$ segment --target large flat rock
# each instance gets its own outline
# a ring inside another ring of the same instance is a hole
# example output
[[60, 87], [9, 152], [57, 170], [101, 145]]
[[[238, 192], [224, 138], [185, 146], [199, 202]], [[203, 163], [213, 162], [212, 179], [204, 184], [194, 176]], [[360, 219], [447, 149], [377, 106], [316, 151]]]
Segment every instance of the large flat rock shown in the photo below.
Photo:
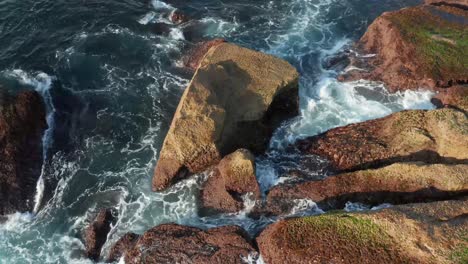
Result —
[[227, 43], [221, 43], [211, 48], [208, 52], [195, 73], [191, 82], [184, 92], [161, 150], [153, 179], [153, 191], [163, 190], [188, 174], [201, 172], [218, 163], [222, 157], [240, 148], [246, 148], [255, 154], [264, 151], [275, 128], [284, 120], [298, 114], [298, 74], [295, 68], [285, 61], [275, 57]]
[[336, 213], [300, 218], [294, 218], [277, 222], [266, 228], [257, 239], [260, 252], [265, 262], [270, 264], [283, 263], [387, 263], [467, 263], [466, 250], [468, 244], [465, 237], [468, 231], [468, 202], [464, 200], [456, 200], [423, 204], [413, 204], [398, 206], [386, 209], [364, 213]]
[[339, 171], [352, 171], [370, 168], [375, 168], [399, 162], [419, 161], [429, 163], [463, 163], [468, 161], [468, 120], [465, 112], [449, 108], [428, 111], [420, 110], [405, 111], [393, 114], [384, 118], [368, 121], [332, 129], [325, 133], [302, 140], [296, 144], [303, 153], [314, 154], [327, 158], [335, 169]]
[[453, 165], [437, 164], [410, 163], [397, 163], [377, 169], [359, 171], [331, 176], [323, 180], [307, 182], [293, 185], [278, 186], [269, 191], [265, 208], [266, 212], [276, 215], [288, 214], [298, 199], [308, 199], [314, 201], [323, 209], [343, 209], [348, 201], [362, 203], [372, 206], [376, 206], [383, 203], [398, 204], [433, 201], [454, 198], [468, 195], [468, 164], [462, 164]]

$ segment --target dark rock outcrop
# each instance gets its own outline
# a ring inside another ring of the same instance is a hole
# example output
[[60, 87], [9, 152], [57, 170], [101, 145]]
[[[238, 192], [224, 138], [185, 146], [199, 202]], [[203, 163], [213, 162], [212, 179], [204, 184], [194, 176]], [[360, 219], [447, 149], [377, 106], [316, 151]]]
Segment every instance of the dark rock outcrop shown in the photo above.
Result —
[[[462, 8], [458, 8], [453, 5], [423, 5], [415, 7], [407, 8], [398, 11], [385, 13], [375, 20], [369, 27], [367, 31], [355, 47], [361, 54], [375, 54], [375, 56], [366, 57], [352, 56], [352, 65], [360, 69], [351, 69], [339, 77], [340, 80], [345, 81], [364, 79], [384, 82], [390, 91], [425, 88], [433, 89], [468, 83], [468, 54], [466, 29], [468, 24], [468, 11]], [[457, 2], [462, 3], [462, 1], [443, 1], [447, 2]]]
[[314, 154], [328, 158], [335, 170], [340, 171], [352, 171], [383, 166], [398, 162], [420, 161], [428, 163], [459, 163], [468, 161], [468, 120], [466, 114], [451, 107], [429, 111], [415, 110], [396, 113], [384, 118], [373, 120], [332, 129], [325, 133], [299, 141], [296, 145], [303, 153]]
[[463, 9], [468, 10], [468, 0], [425, 0], [425, 2], [424, 3], [428, 5], [443, 6], [451, 6]]
[[465, 199], [461, 201], [449, 201], [421, 204], [409, 204], [366, 213], [336, 213], [300, 218], [296, 218], [280, 221], [269, 226], [263, 231], [257, 239], [261, 254], [266, 263], [272, 264], [281, 263], [404, 263], [466, 263], [466, 249], [468, 245], [466, 238], [468, 230], [468, 203]]
[[188, 21], [189, 21], [189, 17], [185, 14], [182, 12], [178, 10], [174, 10], [170, 15], [170, 20], [175, 24], [179, 24], [184, 23]]
[[259, 186], [255, 174], [255, 157], [247, 150], [241, 149], [223, 158], [214, 170], [207, 181], [202, 187], [200, 198], [202, 207], [204, 214], [217, 213], [234, 213], [242, 210], [244, 206], [242, 196], [251, 194], [253, 199], [259, 199], [261, 195]]
[[103, 209], [99, 211], [99, 212], [93, 222], [85, 229], [84, 234], [84, 241], [86, 248], [86, 253], [89, 258], [96, 261], [99, 260], [100, 255], [102, 247], [105, 243], [107, 239], [107, 236], [111, 229], [111, 225], [115, 220], [115, 219], [110, 209]]
[[243, 263], [243, 258], [247, 258], [250, 253], [256, 252], [251, 243], [250, 243], [244, 230], [236, 226], [228, 226], [210, 229], [206, 231], [197, 228], [172, 224], [163, 224], [147, 231], [141, 236], [133, 247], [127, 248], [125, 255], [125, 263], [129, 264], [138, 263], [143, 263], [147, 264], [156, 263], [198, 263], [202, 264], [213, 263]]
[[47, 126], [46, 121], [46, 109], [41, 97], [36, 91], [25, 91], [13, 96], [7, 92], [4, 88], [0, 87], [0, 215], [9, 214], [19, 211], [24, 212], [33, 210], [34, 204], [34, 196], [36, 189], [37, 182], [40, 176], [43, 159], [42, 137]]
[[107, 262], [115, 262], [117, 261], [125, 254], [126, 250], [127, 250], [134, 247], [140, 236], [138, 234], [132, 233], [127, 233], [118, 240], [111, 248], [108, 255]]
[[268, 195], [265, 211], [273, 215], [287, 214], [295, 204], [297, 199], [308, 199], [314, 201], [323, 209], [342, 209], [348, 201], [362, 203], [373, 206], [385, 203], [400, 204], [448, 199], [468, 194], [468, 164], [453, 165], [414, 163], [396, 163], [389, 166], [377, 169], [353, 172], [331, 176], [323, 180], [302, 183], [291, 186], [278, 186], [272, 189]]
[[266, 148], [274, 130], [283, 121], [298, 114], [298, 74], [295, 68], [285, 61], [275, 57], [227, 43], [222, 43], [210, 49], [197, 70], [190, 84], [184, 92], [161, 150], [153, 179], [153, 191], [159, 191], [165, 189], [181, 179], [192, 173], [199, 173], [218, 163], [225, 156], [240, 148], [247, 148], [255, 154], [263, 152]]

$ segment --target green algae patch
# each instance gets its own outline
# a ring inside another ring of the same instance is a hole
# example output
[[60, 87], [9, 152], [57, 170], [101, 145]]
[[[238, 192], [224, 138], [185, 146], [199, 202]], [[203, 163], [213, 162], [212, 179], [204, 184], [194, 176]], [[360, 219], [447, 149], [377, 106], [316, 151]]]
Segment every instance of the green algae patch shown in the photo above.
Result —
[[403, 10], [399, 12], [392, 13], [389, 18], [398, 28], [405, 39], [416, 47], [417, 58], [424, 66], [426, 72], [430, 72], [434, 77], [439, 78], [457, 80], [463, 80], [466, 76], [466, 70], [468, 67], [468, 27], [458, 22], [463, 16], [456, 12], [450, 9], [446, 9], [429, 7], [419, 7], [421, 8]]
[[392, 239], [381, 227], [369, 220], [356, 215], [351, 215], [337, 212], [337, 213], [308, 217], [294, 219], [288, 223], [285, 231], [288, 244], [291, 248], [298, 249], [304, 249], [310, 247], [317, 238], [330, 243], [348, 243], [358, 247], [363, 247], [390, 248], [392, 243]]

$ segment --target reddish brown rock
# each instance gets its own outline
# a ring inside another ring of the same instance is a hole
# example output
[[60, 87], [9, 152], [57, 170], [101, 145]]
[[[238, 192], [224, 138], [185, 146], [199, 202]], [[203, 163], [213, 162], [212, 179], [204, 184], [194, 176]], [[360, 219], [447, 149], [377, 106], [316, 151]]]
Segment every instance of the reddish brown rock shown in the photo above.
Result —
[[390, 91], [425, 88], [432, 89], [439, 87], [447, 87], [468, 82], [468, 56], [466, 26], [468, 15], [468, 10], [448, 5], [435, 6], [431, 4], [408, 8], [398, 11], [385, 13], [375, 20], [369, 27], [367, 31], [356, 46], [360, 54], [375, 54], [375, 56], [367, 57], [352, 57], [352, 65], [361, 69], [356, 70], [350, 67], [346, 73], [338, 78], [342, 81], [348, 81], [360, 79], [364, 79], [384, 82]]
[[244, 230], [236, 226], [229, 226], [210, 229], [206, 231], [197, 228], [172, 224], [165, 224], [153, 228], [145, 232], [138, 241], [133, 248], [129, 248], [125, 255], [125, 263], [129, 264], [138, 263], [152, 264], [153, 263], [198, 263], [203, 264], [214, 263], [224, 263], [228, 264], [233, 263], [244, 263], [242, 258], [247, 258], [250, 253], [256, 252], [251, 244], [246, 237]]
[[464, 111], [468, 111], [468, 86], [456, 86], [439, 90], [436, 96], [430, 101], [439, 108], [446, 107], [453, 107]]
[[86, 229], [84, 233], [84, 241], [86, 248], [86, 253], [89, 258], [96, 261], [99, 260], [100, 255], [102, 247], [105, 243], [107, 239], [107, 236], [111, 229], [111, 224], [115, 221], [114, 217], [109, 209], [101, 209], [94, 220]]
[[404, 205], [366, 213], [336, 213], [300, 218], [295, 218], [279, 221], [267, 227], [257, 239], [260, 252], [265, 262], [270, 264], [291, 263], [341, 263], [345, 264], [364, 263], [419, 263], [423, 264], [450, 263], [466, 263], [466, 249], [468, 245], [466, 238], [468, 231], [468, 203], [465, 199], [460, 201], [449, 201], [421, 204]]
[[455, 6], [453, 7], [468, 9], [468, 0], [425, 0], [425, 4], [439, 6], [447, 5], [448, 6]]
[[132, 233], [127, 233], [116, 242], [110, 249], [108, 257], [107, 262], [115, 262], [119, 260], [125, 253], [127, 249], [133, 248], [140, 236], [136, 234]]
[[314, 201], [323, 209], [342, 209], [348, 201], [362, 203], [373, 206], [385, 203], [399, 204], [440, 200], [468, 195], [468, 165], [463, 164], [453, 165], [414, 163], [397, 163], [378, 169], [352, 172], [329, 177], [323, 180], [302, 183], [291, 186], [277, 186], [270, 191], [267, 198], [266, 211], [272, 214], [287, 214], [295, 204], [297, 199], [308, 199]]
[[34, 198], [37, 182], [40, 176], [43, 159], [42, 138], [44, 132], [47, 127], [45, 106], [40, 95], [34, 91], [29, 91], [21, 92], [15, 96], [9, 95], [4, 88], [0, 87], [0, 215], [9, 214], [19, 211], [24, 212], [33, 210], [34, 202]]
[[198, 67], [205, 56], [209, 49], [218, 45], [227, 42], [223, 39], [218, 38], [220, 39], [216, 39], [208, 41], [204, 41], [198, 44], [188, 52], [188, 56], [187, 54], [183, 59], [184, 66], [191, 70], [195, 71]]
[[245, 148], [256, 154], [264, 152], [275, 129], [285, 120], [298, 114], [298, 73], [294, 67], [284, 60], [265, 54], [227, 43], [222, 43], [209, 50], [193, 77], [182, 97], [160, 152], [153, 179], [153, 191], [159, 191], [164, 190], [190, 174], [203, 172], [219, 162], [225, 156], [241, 148]]
[[323, 134], [299, 141], [296, 145], [303, 153], [321, 155], [329, 160], [333, 168], [339, 171], [351, 171], [384, 166], [397, 162], [420, 161], [428, 163], [460, 163], [468, 161], [468, 119], [464, 112], [449, 108], [427, 111], [420, 110], [399, 112], [383, 118], [350, 125], [333, 129]]
[[240, 149], [224, 158], [214, 170], [207, 181], [202, 187], [200, 198], [204, 214], [217, 213], [234, 213], [242, 210], [244, 206], [242, 196], [250, 194], [252, 199], [259, 199], [261, 194], [255, 173], [255, 157], [247, 149]]
[[188, 21], [189, 21], [189, 17], [185, 14], [182, 12], [178, 10], [174, 10], [170, 15], [170, 20], [175, 24], [179, 24], [184, 23]]

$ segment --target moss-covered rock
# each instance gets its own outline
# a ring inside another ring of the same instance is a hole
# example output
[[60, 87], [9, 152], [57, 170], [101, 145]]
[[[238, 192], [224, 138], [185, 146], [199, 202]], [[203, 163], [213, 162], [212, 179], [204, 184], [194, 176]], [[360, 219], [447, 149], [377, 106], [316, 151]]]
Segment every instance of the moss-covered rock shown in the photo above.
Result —
[[369, 71], [353, 70], [341, 76], [341, 80], [369, 79], [370, 80], [383, 81], [391, 91], [410, 89], [445, 87], [468, 82], [468, 30], [466, 23], [468, 19], [468, 9], [455, 5], [438, 5], [424, 5], [385, 13], [375, 20], [369, 27], [367, 31], [357, 45], [359, 50], [363, 53], [376, 54], [372, 57], [362, 58], [353, 58], [353, 66], [367, 69]]
[[454, 256], [459, 256], [463, 259], [464, 250], [468, 243], [462, 238], [467, 235], [468, 221], [466, 215], [468, 208], [468, 201], [447, 201], [425, 204], [414, 204], [395, 207], [367, 213], [337, 213], [301, 218], [296, 218], [280, 221], [267, 227], [257, 239], [261, 255], [267, 263], [273, 264], [278, 263], [455, 263]]

